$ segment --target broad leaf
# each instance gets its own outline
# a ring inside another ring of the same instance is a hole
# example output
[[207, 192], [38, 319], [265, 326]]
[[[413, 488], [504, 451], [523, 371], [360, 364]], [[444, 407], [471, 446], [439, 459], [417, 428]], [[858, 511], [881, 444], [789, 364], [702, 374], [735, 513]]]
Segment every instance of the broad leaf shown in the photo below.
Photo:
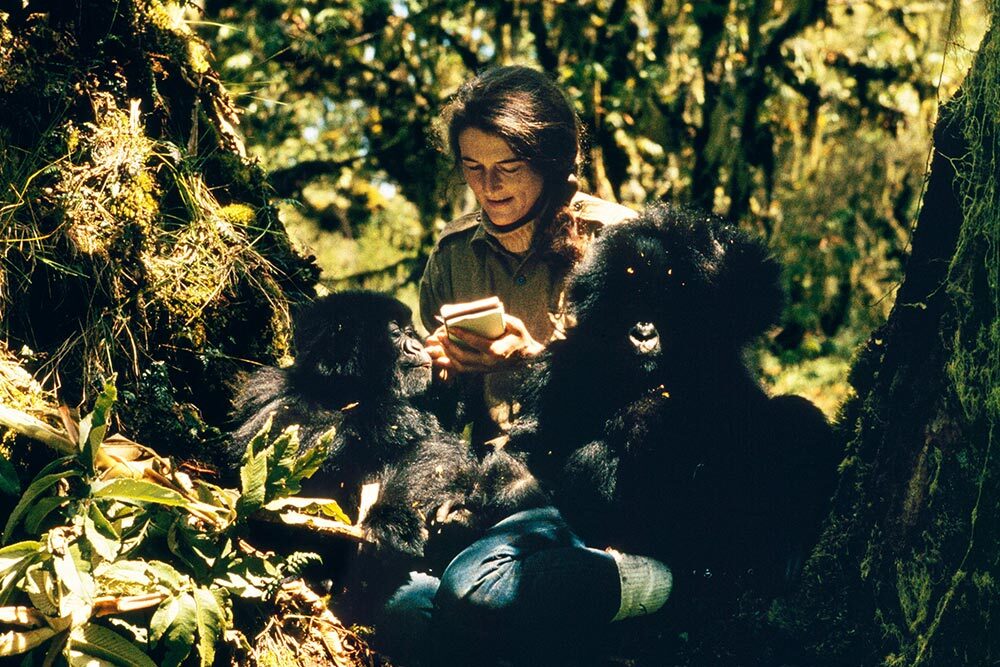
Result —
[[[156, 667], [155, 663], [135, 644], [113, 630], [91, 623], [89, 623], [74, 630], [71, 637], [72, 648], [83, 655], [105, 660], [122, 667]], [[79, 664], [88, 664], [83, 661]]]
[[186, 577], [179, 572], [172, 566], [161, 561], [151, 560], [146, 563], [149, 574], [159, 583], [172, 591], [179, 591]]
[[170, 598], [160, 605], [153, 615], [150, 625], [150, 639], [154, 642], [162, 642], [166, 651], [160, 667], [178, 667], [188, 656], [194, 644], [197, 626], [196, 617], [196, 606], [194, 598], [189, 592]]
[[10, 631], [0, 634], [0, 658], [24, 653], [40, 645], [55, 635], [57, 631], [49, 626], [20, 632]]
[[311, 515], [331, 518], [349, 525], [353, 522], [337, 502], [331, 499], [321, 498], [290, 497], [277, 499], [266, 504], [263, 509], [274, 512], [281, 512], [292, 510], [302, 513]]
[[108, 498], [131, 503], [142, 502], [160, 504], [170, 506], [184, 506], [189, 503], [180, 493], [150, 481], [121, 478], [117, 478], [107, 482], [94, 484], [92, 488], [92, 498]]
[[250, 457], [259, 454], [266, 448], [272, 426], [273, 414], [268, 416], [264, 426], [254, 436], [248, 444], [242, 459], [244, 462]]
[[197, 608], [196, 618], [198, 633], [198, 647], [202, 667], [213, 667], [215, 652], [215, 644], [226, 628], [224, 611], [214, 593], [206, 588], [198, 588], [193, 592]]
[[60, 585], [64, 590], [59, 601], [59, 616], [64, 617], [71, 617], [74, 626], [81, 625], [92, 613], [93, 600], [96, 593], [96, 585], [89, 571], [88, 565], [79, 555], [77, 549], [71, 547], [63, 554], [53, 558], [53, 568]]
[[24, 529], [27, 534], [32, 535], [37, 535], [42, 532], [41, 527], [46, 518], [55, 510], [69, 505], [70, 500], [67, 498], [56, 496], [40, 498], [27, 513], [24, 519]]
[[291, 478], [297, 493], [302, 480], [311, 477], [329, 457], [329, 453], [335, 434], [335, 429], [330, 429], [316, 440], [315, 444], [300, 455], [296, 460]]
[[15, 507], [7, 521], [2, 538], [3, 543], [7, 542], [12, 532], [22, 517], [33, 505], [35, 499], [48, 490], [62, 479], [81, 476], [78, 472], [71, 471], [64, 473], [55, 473], [36, 478], [27, 489]]
[[42, 468], [36, 475], [36, 479], [53, 473], [58, 470], [67, 467], [68, 464], [75, 463], [77, 459], [77, 457], [73, 455], [68, 455], [57, 458]]
[[118, 585], [114, 588], [118, 591], [123, 589], [131, 593], [148, 592], [148, 588], [152, 585], [148, 564], [143, 561], [124, 560], [112, 563], [104, 563], [94, 569], [94, 578], [101, 582], [112, 582]]
[[266, 452], [254, 455], [248, 454], [240, 470], [241, 486], [241, 496], [237, 508], [240, 516], [247, 516], [257, 510], [265, 501], [268, 477], [268, 464]]
[[0, 606], [7, 604], [16, 589], [16, 585], [30, 566], [43, 557], [43, 545], [36, 541], [23, 541], [0, 549]]
[[122, 545], [121, 543], [115, 536], [103, 534], [102, 530], [96, 524], [92, 516], [96, 506], [91, 506], [91, 512], [83, 519], [84, 536], [94, 550], [100, 557], [106, 561], [112, 561], [117, 557]]
[[56, 589], [57, 585], [50, 571], [44, 567], [30, 568], [27, 574], [27, 585], [25, 589], [33, 606], [42, 613], [51, 617], [59, 617], [59, 612]]
[[5, 454], [0, 454], [0, 494], [7, 495], [17, 495], [21, 492], [20, 482], [15, 469], [7, 458]]
[[117, 392], [113, 382], [105, 382], [104, 390], [97, 398], [92, 412], [81, 420], [80, 427], [80, 440], [79, 445], [83, 460], [89, 471], [94, 472], [98, 450], [106, 435], [112, 407], [117, 398]]
[[299, 427], [294, 425], [286, 428], [274, 442], [272, 446], [273, 452], [271, 456], [274, 462], [272, 480], [280, 480], [290, 477], [294, 469], [300, 451]]

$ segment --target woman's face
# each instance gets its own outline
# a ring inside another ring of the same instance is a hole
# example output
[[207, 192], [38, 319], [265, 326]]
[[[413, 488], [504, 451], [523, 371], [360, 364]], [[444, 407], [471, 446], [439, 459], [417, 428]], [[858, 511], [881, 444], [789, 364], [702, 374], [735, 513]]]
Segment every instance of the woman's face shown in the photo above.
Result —
[[524, 160], [516, 156], [505, 141], [498, 136], [475, 128], [467, 128], [459, 134], [458, 140], [464, 176], [479, 203], [494, 224], [501, 227], [518, 221], [528, 213], [541, 194], [543, 187], [543, 177]]

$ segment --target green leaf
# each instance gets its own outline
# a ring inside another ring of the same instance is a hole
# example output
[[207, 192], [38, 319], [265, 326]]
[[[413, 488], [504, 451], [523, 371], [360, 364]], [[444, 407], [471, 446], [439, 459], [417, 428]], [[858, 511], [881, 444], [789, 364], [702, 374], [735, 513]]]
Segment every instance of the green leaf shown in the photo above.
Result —
[[331, 429], [318, 438], [313, 446], [298, 457], [293, 468], [291, 478], [294, 482], [297, 491], [301, 480], [311, 477], [329, 457], [329, 451], [336, 433], [336, 429]]
[[180, 596], [170, 596], [161, 602], [155, 611], [150, 621], [149, 638], [152, 643], [159, 642], [174, 622], [181, 608]]
[[131, 503], [139, 502], [160, 504], [170, 506], [183, 506], [188, 505], [188, 501], [178, 492], [147, 480], [136, 480], [124, 478], [118, 478], [102, 483], [95, 483], [92, 487], [92, 498], [108, 498]]
[[28, 595], [32, 605], [42, 613], [54, 618], [59, 616], [59, 612], [55, 582], [51, 572], [43, 567], [29, 568], [25, 589]]
[[71, 471], [64, 473], [56, 473], [38, 477], [29, 486], [12, 512], [5, 526], [2, 538], [3, 543], [7, 542], [12, 532], [22, 517], [32, 506], [36, 498], [63, 479], [81, 476], [78, 472]]
[[[74, 630], [71, 637], [72, 649], [84, 655], [108, 661], [122, 667], [156, 667], [155, 663], [135, 644], [114, 631], [99, 625], [89, 623]], [[76, 663], [71, 659], [71, 665]], [[88, 663], [81, 661], [81, 665]]]
[[213, 584], [229, 590], [233, 594], [241, 598], [248, 599], [264, 599], [266, 592], [266, 586], [271, 581], [258, 577], [254, 577], [253, 580], [229, 569], [224, 576], [216, 579]]
[[268, 474], [268, 464], [266, 452], [255, 455], [249, 454], [240, 470], [241, 486], [241, 495], [237, 508], [240, 516], [247, 516], [257, 510], [265, 502]]
[[114, 537], [109, 537], [103, 534], [96, 524], [91, 515], [88, 514], [83, 521], [84, 536], [96, 553], [105, 561], [113, 561], [117, 556], [122, 544]]
[[300, 442], [298, 434], [299, 426], [290, 426], [285, 429], [273, 443], [273, 459], [275, 463], [273, 467], [278, 474], [282, 477], [288, 477], [293, 471], [299, 456], [300, 446]]
[[79, 555], [78, 550], [71, 547], [63, 554], [53, 558], [53, 569], [61, 587], [65, 589], [59, 600], [59, 616], [64, 617], [72, 615], [76, 623], [89, 616], [91, 607], [96, 593], [96, 585], [89, 571], [89, 565]]
[[24, 529], [27, 534], [32, 535], [38, 535], [41, 531], [41, 527], [44, 520], [55, 510], [66, 506], [71, 502], [68, 498], [54, 496], [40, 498], [27, 513], [24, 519]]
[[52, 461], [40, 470], [37, 474], [36, 479], [53, 473], [57, 470], [64, 468], [68, 464], [76, 462], [77, 457], [73, 455], [68, 455], [66, 456], [60, 457]]
[[0, 549], [0, 606], [6, 605], [13, 594], [17, 590], [16, 585], [29, 567], [44, 556], [42, 543], [35, 541], [23, 541]]
[[194, 531], [186, 526], [180, 526], [178, 531], [182, 547], [187, 547], [187, 559], [196, 558], [192, 564], [196, 571], [204, 571], [215, 567], [218, 561], [225, 556], [231, 545], [230, 540]]
[[331, 499], [295, 497], [276, 499], [263, 506], [265, 510], [276, 512], [291, 510], [314, 516], [327, 517], [346, 524], [351, 525], [352, 521], [337, 502]]
[[20, 481], [14, 468], [5, 454], [0, 455], [0, 494], [7, 495], [19, 495], [21, 490]]
[[257, 455], [267, 448], [267, 441], [269, 437], [272, 426], [273, 418], [273, 414], [269, 414], [267, 418], [265, 424], [249, 442], [242, 459], [245, 463], [249, 457]]
[[123, 560], [112, 563], [104, 563], [95, 568], [94, 577], [99, 581], [106, 581], [133, 587], [148, 588], [152, 585], [148, 564], [143, 561]]
[[163, 642], [166, 651], [160, 667], [178, 667], [190, 653], [194, 643], [197, 626], [196, 619], [197, 610], [193, 594], [185, 593], [168, 599], [158, 607], [150, 622], [150, 639], [154, 642]]
[[146, 561], [146, 565], [149, 573], [157, 582], [173, 591], [180, 591], [184, 580], [184, 576], [169, 564], [156, 560]]
[[193, 591], [197, 610], [196, 618], [198, 633], [198, 648], [202, 667], [213, 667], [215, 653], [215, 645], [225, 628], [225, 614], [218, 600], [213, 592], [206, 588], [198, 588]]
[[103, 391], [96, 399], [93, 411], [81, 420], [80, 427], [80, 440], [79, 445], [83, 460], [89, 471], [93, 472], [98, 450], [106, 435], [112, 407], [117, 399], [117, 392], [112, 380], [105, 383]]
[[52, 637], [58, 632], [54, 629], [49, 627], [43, 627], [21, 632], [10, 631], [0, 634], [0, 657], [5, 657], [24, 653], [40, 645]]

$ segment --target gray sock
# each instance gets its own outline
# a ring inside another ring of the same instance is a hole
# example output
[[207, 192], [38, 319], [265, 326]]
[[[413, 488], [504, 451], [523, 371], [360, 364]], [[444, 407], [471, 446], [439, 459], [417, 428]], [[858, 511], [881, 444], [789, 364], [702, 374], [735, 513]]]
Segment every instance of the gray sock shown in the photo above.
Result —
[[606, 550], [615, 560], [618, 567], [621, 589], [621, 600], [619, 609], [612, 621], [616, 621], [631, 617], [650, 614], [660, 609], [669, 597], [672, 587], [672, 574], [668, 566], [655, 559], [641, 556], [621, 553], [611, 549]]

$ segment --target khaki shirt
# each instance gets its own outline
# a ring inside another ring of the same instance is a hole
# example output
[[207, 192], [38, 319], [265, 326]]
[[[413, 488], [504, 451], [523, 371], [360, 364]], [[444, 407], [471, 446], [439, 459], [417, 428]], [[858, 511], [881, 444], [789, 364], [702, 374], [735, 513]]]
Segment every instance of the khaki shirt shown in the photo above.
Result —
[[[430, 333], [440, 325], [435, 318], [443, 304], [466, 302], [496, 295], [503, 302], [506, 312], [521, 319], [534, 339], [545, 344], [563, 335], [567, 327], [565, 304], [565, 273], [552, 268], [542, 257], [544, 251], [533, 246], [523, 256], [510, 253], [480, 224], [485, 213], [478, 211], [459, 217], [446, 225], [430, 257], [420, 283], [420, 313], [423, 324]], [[637, 215], [632, 209], [577, 192], [571, 201], [570, 208], [587, 243], [606, 225], [619, 223]], [[519, 408], [512, 400], [519, 379], [516, 369], [484, 374], [483, 397], [492, 419], [504, 432]]]

